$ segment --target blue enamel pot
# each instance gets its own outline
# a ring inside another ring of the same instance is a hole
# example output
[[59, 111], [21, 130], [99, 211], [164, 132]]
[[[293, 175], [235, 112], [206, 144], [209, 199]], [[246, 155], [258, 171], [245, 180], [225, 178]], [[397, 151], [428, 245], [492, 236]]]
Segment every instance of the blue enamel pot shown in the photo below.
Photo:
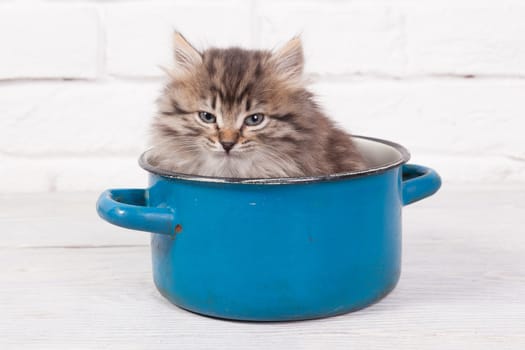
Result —
[[110, 223], [130, 229], [151, 232], [151, 241], [154, 282], [161, 294], [180, 307], [200, 314], [236, 320], [273, 321], [312, 319], [345, 313], [365, 307], [387, 295], [395, 287], [400, 275], [401, 251], [401, 207], [431, 195], [440, 188], [440, 176], [433, 170], [423, 166], [408, 164], [409, 154], [402, 146], [387, 141], [355, 136], [356, 143], [371, 165], [370, 170], [319, 177], [260, 179], [230, 179], [194, 176], [167, 172], [157, 168], [148, 161], [148, 151], [141, 156], [140, 165], [149, 172], [149, 187], [145, 189], [110, 189], [101, 194], [97, 204], [98, 214]]

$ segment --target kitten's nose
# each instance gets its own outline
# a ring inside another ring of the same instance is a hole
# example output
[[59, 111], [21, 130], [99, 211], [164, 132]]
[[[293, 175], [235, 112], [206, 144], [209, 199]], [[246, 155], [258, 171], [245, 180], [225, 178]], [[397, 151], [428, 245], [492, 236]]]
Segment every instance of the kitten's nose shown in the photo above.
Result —
[[229, 153], [230, 150], [234, 147], [235, 143], [236, 142], [226, 141], [222, 141], [220, 142], [226, 152]]

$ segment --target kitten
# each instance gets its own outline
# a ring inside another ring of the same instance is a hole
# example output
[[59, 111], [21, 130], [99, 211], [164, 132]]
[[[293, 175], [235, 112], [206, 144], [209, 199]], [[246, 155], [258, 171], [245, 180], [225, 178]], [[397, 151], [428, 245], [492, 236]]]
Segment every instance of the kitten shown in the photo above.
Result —
[[168, 72], [170, 80], [158, 102], [159, 111], [153, 120], [150, 162], [162, 169], [182, 173], [209, 176], [255, 178], [317, 176], [365, 169], [365, 162], [356, 149], [349, 135], [335, 126], [333, 122], [323, 114], [313, 99], [313, 95], [305, 88], [303, 80], [303, 53], [300, 38], [294, 38], [275, 52], [234, 48], [222, 49], [212, 48], [200, 53], [179, 33], [175, 33], [174, 40], [175, 68]]

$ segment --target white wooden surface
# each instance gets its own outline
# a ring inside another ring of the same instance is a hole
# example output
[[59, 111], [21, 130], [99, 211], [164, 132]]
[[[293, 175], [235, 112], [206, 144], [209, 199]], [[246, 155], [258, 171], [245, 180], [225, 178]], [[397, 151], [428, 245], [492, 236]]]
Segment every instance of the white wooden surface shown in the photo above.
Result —
[[436, 196], [404, 209], [403, 273], [399, 285], [386, 299], [362, 311], [328, 319], [286, 323], [249, 323], [218, 320], [189, 313], [170, 304], [158, 294], [152, 283], [148, 234], [113, 227], [97, 218], [94, 207], [97, 194], [83, 193], [64, 194], [0, 195], [0, 349], [303, 349], [507, 349], [525, 349], [525, 187], [486, 188], [482, 187], [445, 187]]

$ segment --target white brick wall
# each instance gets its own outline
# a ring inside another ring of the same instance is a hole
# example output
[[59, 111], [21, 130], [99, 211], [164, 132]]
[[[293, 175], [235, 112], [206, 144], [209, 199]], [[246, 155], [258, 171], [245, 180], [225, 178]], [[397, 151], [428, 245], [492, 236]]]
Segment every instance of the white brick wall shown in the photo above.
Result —
[[158, 65], [171, 65], [172, 53], [172, 38], [170, 34], [176, 29], [182, 31], [187, 38], [200, 49], [210, 45], [224, 46], [233, 45], [249, 46], [251, 34], [250, 23], [250, 2], [241, 0], [231, 1], [194, 1], [188, 0], [153, 4], [147, 1], [139, 2], [119, 2], [106, 5], [104, 9], [106, 22], [108, 74], [124, 77], [159, 77], [163, 74]]
[[405, 67], [406, 59], [404, 54], [402, 16], [400, 11], [384, 5], [371, 6], [352, 2], [338, 1], [329, 2], [317, 1], [304, 2], [292, 1], [261, 1], [258, 11], [258, 28], [256, 35], [260, 47], [270, 48], [287, 40], [298, 33], [302, 35], [305, 47], [308, 72], [324, 74], [380, 73], [385, 74], [399, 74]]
[[148, 123], [154, 110], [154, 101], [162, 85], [160, 65], [171, 64], [171, 29], [179, 29], [199, 47], [238, 45], [249, 47], [271, 48], [302, 32], [308, 71], [314, 82], [313, 86], [325, 108], [342, 126], [355, 133], [391, 139], [407, 146], [416, 162], [436, 167], [447, 182], [473, 182], [496, 183], [525, 182], [525, 12], [525, 3], [519, 0], [490, 1], [458, 0], [298, 1], [259, 0], [153, 1], [140, 0], [100, 1], [0, 1], [0, 187], [3, 192], [38, 191], [101, 190], [107, 187], [145, 186], [146, 175], [137, 165], [137, 157], [144, 148]]
[[87, 78], [92, 79], [97, 77], [99, 53], [103, 48], [99, 39], [100, 35], [100, 29], [99, 16], [96, 8], [92, 6], [72, 6], [68, 4], [38, 4], [12, 5], [8, 3], [0, 4], [0, 79], [35, 78]]
[[491, 75], [525, 75], [525, 3], [506, 4], [496, 1], [488, 4], [464, 3], [460, 1], [455, 6], [428, 4], [415, 7], [408, 7], [406, 13], [406, 26], [407, 40], [406, 50], [409, 70], [416, 73], [433, 74], [451, 74], [466, 75], [470, 74]]

